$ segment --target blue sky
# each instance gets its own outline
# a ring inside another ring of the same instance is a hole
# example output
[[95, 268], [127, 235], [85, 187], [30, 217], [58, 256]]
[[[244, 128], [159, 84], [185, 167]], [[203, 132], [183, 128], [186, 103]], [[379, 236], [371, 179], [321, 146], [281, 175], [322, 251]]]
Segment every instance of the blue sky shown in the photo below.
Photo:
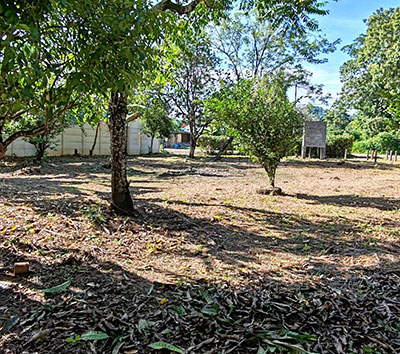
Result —
[[331, 42], [341, 37], [342, 41], [337, 51], [328, 56], [328, 63], [319, 65], [305, 65], [306, 69], [313, 72], [313, 77], [312, 82], [318, 84], [324, 84], [324, 91], [331, 93], [334, 98], [341, 88], [339, 69], [342, 64], [350, 58], [340, 50], [344, 46], [351, 43], [360, 34], [365, 32], [366, 27], [362, 19], [366, 19], [379, 8], [387, 8], [400, 6], [400, 0], [340, 0], [337, 2], [330, 0], [326, 8], [329, 10], [330, 14], [319, 18], [319, 22], [322, 33], [326, 34], [327, 37]]

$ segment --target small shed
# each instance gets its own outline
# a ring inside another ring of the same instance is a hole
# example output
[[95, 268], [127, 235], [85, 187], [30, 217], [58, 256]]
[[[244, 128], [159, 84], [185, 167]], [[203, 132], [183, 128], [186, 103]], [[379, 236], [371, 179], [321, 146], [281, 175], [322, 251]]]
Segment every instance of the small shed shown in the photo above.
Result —
[[172, 132], [168, 139], [167, 143], [167, 147], [170, 148], [178, 147], [182, 147], [187, 145], [190, 144], [190, 135], [189, 131], [182, 130], [178, 131]]

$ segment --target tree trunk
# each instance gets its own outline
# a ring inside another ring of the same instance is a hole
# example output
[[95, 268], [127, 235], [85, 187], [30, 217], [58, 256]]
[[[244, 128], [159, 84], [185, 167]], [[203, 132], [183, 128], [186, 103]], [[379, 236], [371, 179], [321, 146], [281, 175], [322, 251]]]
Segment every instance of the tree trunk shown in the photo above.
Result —
[[271, 187], [273, 187], [274, 189], [275, 185], [275, 173], [270, 175], [269, 174], [269, 178]]
[[229, 138], [225, 143], [218, 153], [213, 159], [213, 161], [219, 161], [224, 153], [225, 153], [229, 146], [233, 141], [233, 137], [229, 137]]
[[198, 135], [196, 134], [198, 134], [196, 126], [196, 119], [193, 104], [190, 105], [189, 114], [187, 115], [188, 125], [189, 123], [190, 141], [190, 145], [189, 158], [194, 158], [195, 151]]
[[275, 186], [275, 178], [277, 166], [277, 164], [273, 163], [269, 163], [267, 162], [263, 164], [263, 166], [269, 178], [270, 184], [270, 185], [273, 189]]
[[47, 143], [45, 142], [40, 142], [35, 146], [36, 148], [36, 160], [39, 162], [41, 162], [44, 156], [45, 152], [48, 147]]
[[111, 178], [112, 196], [112, 206], [118, 211], [127, 214], [132, 214], [134, 210], [133, 203], [129, 190], [129, 186], [127, 178], [126, 161], [127, 141], [126, 130], [126, 119], [128, 111], [127, 106], [127, 95], [123, 93], [118, 92], [116, 93], [112, 93], [109, 108], [109, 122], [111, 146], [111, 164], [112, 174]]
[[154, 136], [151, 136], [150, 150], [149, 153], [150, 154], [154, 153], [153, 152], [153, 148]]
[[99, 123], [97, 124], [95, 134], [93, 143], [91, 149], [89, 151], [89, 156], [93, 156], [93, 154], [97, 141], [98, 134], [101, 122], [97, 122]]
[[189, 156], [190, 158], [194, 158], [195, 150], [197, 141], [196, 137], [192, 134], [190, 136], [190, 147]]
[[0, 143], [0, 158], [6, 157], [5, 156], [6, 152], [6, 148], [8, 148], [2, 144], [4, 143]]

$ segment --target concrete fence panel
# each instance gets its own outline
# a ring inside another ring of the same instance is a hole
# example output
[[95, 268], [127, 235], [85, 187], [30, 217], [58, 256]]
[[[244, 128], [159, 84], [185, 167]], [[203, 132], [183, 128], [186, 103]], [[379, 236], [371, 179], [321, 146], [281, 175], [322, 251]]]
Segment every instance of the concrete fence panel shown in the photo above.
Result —
[[[56, 149], [46, 151], [49, 156], [61, 156], [74, 155], [75, 149], [79, 155], [88, 155], [93, 143], [95, 135], [96, 127], [92, 127], [88, 124], [84, 124], [83, 128], [76, 126], [67, 128], [55, 139], [56, 145]], [[131, 155], [145, 154], [149, 153], [150, 142], [150, 138], [142, 133], [143, 125], [141, 120], [136, 120], [128, 124], [127, 139], [128, 137], [128, 154]], [[110, 135], [108, 127], [106, 123], [101, 123], [98, 134], [96, 144], [93, 155], [110, 155]], [[35, 147], [21, 138], [19, 138], [10, 145], [7, 151], [7, 156], [25, 157], [34, 156], [36, 153]], [[159, 152], [160, 140], [155, 138], [153, 146], [153, 152]]]

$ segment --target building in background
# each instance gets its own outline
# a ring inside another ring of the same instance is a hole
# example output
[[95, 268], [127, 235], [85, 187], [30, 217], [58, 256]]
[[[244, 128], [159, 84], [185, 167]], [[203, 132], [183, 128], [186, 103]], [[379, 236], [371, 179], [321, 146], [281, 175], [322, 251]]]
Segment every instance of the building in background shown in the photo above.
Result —
[[181, 129], [176, 131], [172, 132], [168, 139], [166, 143], [166, 147], [169, 148], [185, 148], [190, 146], [190, 137], [189, 126], [185, 124], [181, 125]]

